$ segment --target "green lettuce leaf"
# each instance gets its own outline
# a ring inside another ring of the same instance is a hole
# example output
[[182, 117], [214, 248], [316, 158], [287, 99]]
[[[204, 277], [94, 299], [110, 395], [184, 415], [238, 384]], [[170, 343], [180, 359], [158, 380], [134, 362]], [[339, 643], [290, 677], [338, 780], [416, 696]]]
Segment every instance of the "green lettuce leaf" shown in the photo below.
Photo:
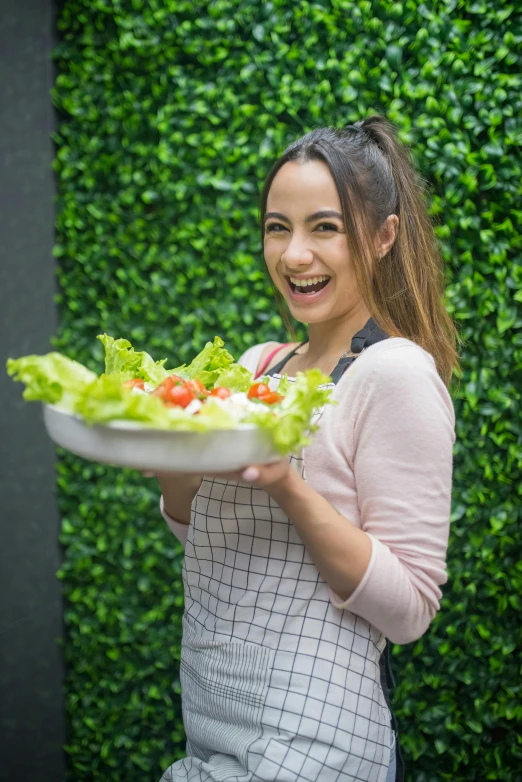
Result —
[[218, 429], [237, 429], [237, 422], [233, 416], [212, 399], [202, 407], [199, 415], [193, 416], [178, 407], [167, 408], [159, 398], [151, 395], [137, 392], [121, 385], [118, 375], [102, 375], [84, 389], [83, 393], [78, 398], [74, 407], [74, 412], [79, 415], [89, 424], [105, 424], [115, 421], [135, 421], [152, 428], [194, 431], [208, 431]]
[[31, 355], [15, 359], [7, 359], [7, 372], [14, 380], [23, 382], [26, 386], [23, 395], [24, 399], [31, 401], [40, 401], [52, 404], [60, 403], [61, 408], [72, 410], [75, 398], [90, 384], [96, 379], [97, 375], [81, 364], [57, 352], [53, 352], [43, 355]]
[[203, 383], [209, 389], [222, 384], [220, 378], [224, 371], [231, 367], [234, 363], [233, 356], [225, 349], [223, 340], [216, 336], [213, 342], [207, 342], [204, 348], [193, 360], [188, 366], [183, 365], [169, 372], [169, 374], [178, 374], [187, 379], [196, 379]]
[[203, 349], [188, 366], [184, 364], [174, 369], [164, 369], [165, 360], [155, 362], [147, 352], [136, 352], [129, 341], [124, 339], [115, 339], [106, 334], [97, 337], [105, 347], [105, 375], [119, 374], [123, 382], [130, 379], [139, 378], [156, 385], [169, 375], [175, 374], [187, 379], [197, 379], [210, 390], [217, 385], [224, 385], [234, 391], [247, 390], [251, 383], [251, 375], [246, 369], [235, 363], [231, 354], [225, 349], [223, 340], [216, 336], [213, 342], [208, 342]]
[[218, 377], [213, 386], [214, 387], [222, 386], [230, 389], [232, 393], [239, 392], [247, 392], [254, 381], [251, 373], [243, 366], [234, 363], [220, 371]]
[[98, 340], [105, 346], [105, 375], [119, 374], [122, 382], [130, 379], [139, 378], [156, 385], [160, 383], [168, 374], [164, 367], [167, 359], [155, 362], [147, 352], [136, 352], [129, 341], [125, 339], [116, 339], [106, 334], [96, 336]]
[[103, 424], [116, 420], [127, 420], [147, 423], [155, 427], [163, 427], [168, 428], [169, 420], [169, 410], [158, 397], [142, 393], [133, 393], [129, 388], [122, 385], [120, 374], [104, 374], [82, 389], [75, 401], [73, 411], [84, 418], [88, 424]]
[[310, 435], [319, 428], [311, 423], [313, 413], [327, 403], [335, 403], [330, 398], [332, 389], [323, 387], [331, 382], [330, 378], [317, 369], [312, 369], [305, 372], [298, 372], [295, 381], [291, 382], [284, 376], [280, 383], [277, 391], [285, 394], [284, 400], [273, 408], [266, 408], [261, 405], [259, 411], [253, 411], [243, 420], [254, 423], [261, 428], [270, 430], [276, 447], [282, 455], [294, 452], [310, 443]]

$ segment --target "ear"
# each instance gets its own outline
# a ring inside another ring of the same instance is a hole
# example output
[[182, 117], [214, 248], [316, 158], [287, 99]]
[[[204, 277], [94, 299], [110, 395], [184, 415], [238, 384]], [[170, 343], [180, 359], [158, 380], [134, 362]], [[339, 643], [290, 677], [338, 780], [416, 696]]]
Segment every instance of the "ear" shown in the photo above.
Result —
[[376, 244], [375, 248], [378, 256], [382, 258], [389, 252], [395, 241], [398, 233], [399, 219], [396, 214], [390, 214], [387, 218], [377, 233], [376, 240]]

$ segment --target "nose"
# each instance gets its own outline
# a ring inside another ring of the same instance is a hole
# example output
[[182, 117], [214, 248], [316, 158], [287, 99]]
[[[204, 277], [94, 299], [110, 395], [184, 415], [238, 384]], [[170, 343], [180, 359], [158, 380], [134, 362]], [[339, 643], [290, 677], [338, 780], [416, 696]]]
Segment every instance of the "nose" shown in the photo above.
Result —
[[284, 263], [288, 271], [297, 271], [312, 265], [314, 258], [312, 250], [308, 247], [305, 236], [301, 236], [296, 232], [291, 237], [281, 257], [282, 262]]

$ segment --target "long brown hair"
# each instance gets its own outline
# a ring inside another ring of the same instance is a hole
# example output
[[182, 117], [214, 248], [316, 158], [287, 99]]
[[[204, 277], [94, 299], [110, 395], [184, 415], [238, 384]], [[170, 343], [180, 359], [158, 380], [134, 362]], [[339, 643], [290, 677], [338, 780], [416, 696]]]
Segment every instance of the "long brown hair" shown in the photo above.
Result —
[[[277, 173], [285, 163], [293, 161], [304, 162], [319, 160], [327, 165], [334, 180], [342, 207], [350, 255], [361, 296], [377, 324], [389, 335], [408, 338], [430, 353], [444, 382], [449, 385], [454, 368], [458, 366], [457, 331], [444, 306], [444, 274], [442, 257], [428, 213], [423, 189], [407, 148], [399, 141], [394, 126], [382, 116], [375, 115], [342, 129], [322, 128], [310, 132], [287, 148], [269, 173], [262, 192], [261, 223], [263, 232], [269, 190]], [[390, 251], [380, 259], [374, 248], [373, 238], [391, 213], [398, 215], [399, 223], [396, 239]], [[290, 322], [287, 315], [284, 320], [287, 326]]]

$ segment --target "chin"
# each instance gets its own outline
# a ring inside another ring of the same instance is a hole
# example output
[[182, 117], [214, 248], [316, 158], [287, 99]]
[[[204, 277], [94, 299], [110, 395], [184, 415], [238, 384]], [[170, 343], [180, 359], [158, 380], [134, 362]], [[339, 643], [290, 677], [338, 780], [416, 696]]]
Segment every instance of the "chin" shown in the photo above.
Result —
[[294, 307], [287, 301], [288, 308], [293, 319], [301, 323], [309, 324], [313, 324], [325, 322], [332, 318], [331, 312], [325, 308], [317, 307], [304, 308]]

